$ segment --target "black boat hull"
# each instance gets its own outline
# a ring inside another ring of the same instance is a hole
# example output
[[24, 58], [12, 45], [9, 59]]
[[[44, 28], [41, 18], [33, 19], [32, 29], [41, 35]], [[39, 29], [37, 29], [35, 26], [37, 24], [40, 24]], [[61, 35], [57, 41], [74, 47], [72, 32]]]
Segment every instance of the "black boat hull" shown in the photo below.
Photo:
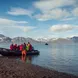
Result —
[[[4, 56], [21, 56], [22, 55], [21, 51], [11, 51], [10, 49], [0, 48], [0, 54]], [[34, 50], [27, 52], [26, 56], [27, 55], [39, 55], [39, 51], [37, 50]]]

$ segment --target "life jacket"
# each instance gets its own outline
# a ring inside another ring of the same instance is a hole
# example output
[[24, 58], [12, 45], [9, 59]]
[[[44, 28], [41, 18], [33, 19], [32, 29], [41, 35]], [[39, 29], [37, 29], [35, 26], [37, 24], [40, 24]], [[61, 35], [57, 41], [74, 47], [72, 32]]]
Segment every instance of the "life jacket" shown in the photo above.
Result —
[[28, 51], [29, 50], [29, 46], [27, 44], [26, 46], [26, 50]]

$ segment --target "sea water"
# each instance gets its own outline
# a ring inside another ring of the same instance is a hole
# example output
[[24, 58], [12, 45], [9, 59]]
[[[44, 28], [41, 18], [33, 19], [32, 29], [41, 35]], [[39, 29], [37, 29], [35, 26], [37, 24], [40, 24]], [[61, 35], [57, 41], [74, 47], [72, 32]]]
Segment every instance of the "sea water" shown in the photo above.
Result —
[[[78, 76], [78, 43], [68, 44], [52, 44], [46, 45], [43, 43], [36, 43], [38, 44], [33, 44], [34, 48], [40, 51], [40, 55], [36, 56], [29, 56], [30, 63], [44, 67], [49, 69], [56, 70], [62, 72], [73, 74]], [[9, 48], [10, 43], [6, 44], [0, 44], [0, 47]], [[27, 62], [28, 64], [28, 61]]]

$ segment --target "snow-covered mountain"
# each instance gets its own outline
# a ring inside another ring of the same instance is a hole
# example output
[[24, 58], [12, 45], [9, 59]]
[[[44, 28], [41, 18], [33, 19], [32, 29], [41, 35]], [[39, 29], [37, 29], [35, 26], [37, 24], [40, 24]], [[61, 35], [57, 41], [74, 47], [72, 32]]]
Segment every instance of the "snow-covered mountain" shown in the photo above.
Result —
[[71, 43], [78, 42], [78, 37], [74, 37], [70, 38], [41, 38], [35, 39], [40, 42], [53, 43]]
[[69, 39], [65, 38], [67, 39], [62, 38], [58, 38], [58, 39], [50, 41], [48, 42], [51, 43], [60, 43], [60, 44], [64, 43], [65, 44], [72, 43], [74, 42], [70, 39]]
[[75, 36], [71, 38], [72, 41], [77, 42], [78, 42], [78, 37]]
[[41, 43], [39, 42], [43, 43], [41, 42], [46, 43], [46, 42], [49, 43], [69, 43], [78, 42], [78, 37], [74, 37], [68, 38], [64, 39], [66, 38], [39, 38], [35, 39], [22, 37], [18, 37], [12, 38], [5, 36], [1, 34], [0, 35], [0, 43], [5, 43], [9, 42], [18, 43], [22, 43], [26, 42], [27, 44], [27, 42], [36, 43]]
[[31, 38], [18, 37], [16, 37], [12, 39], [12, 42], [15, 43], [25, 43], [23, 42], [27, 43], [29, 42], [32, 43], [36, 43], [37, 41]]
[[37, 40], [35, 41], [42, 42], [48, 42], [50, 40], [47, 38], [38, 38], [34, 40]]
[[2, 43], [5, 42], [3, 43], [11, 42], [12, 39], [1, 34], [0, 35], [0, 42]]

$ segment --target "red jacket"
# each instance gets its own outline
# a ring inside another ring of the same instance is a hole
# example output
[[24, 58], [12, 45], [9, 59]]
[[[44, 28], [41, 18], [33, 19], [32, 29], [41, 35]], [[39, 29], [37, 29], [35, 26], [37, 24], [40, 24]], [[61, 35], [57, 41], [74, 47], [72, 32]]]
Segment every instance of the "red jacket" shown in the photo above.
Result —
[[32, 45], [30, 45], [29, 48], [30, 52], [32, 49]]
[[12, 45], [10, 45], [10, 50], [13, 50], [14, 48], [14, 46]]
[[24, 50], [23, 49], [23, 45], [20, 45], [20, 51]]

